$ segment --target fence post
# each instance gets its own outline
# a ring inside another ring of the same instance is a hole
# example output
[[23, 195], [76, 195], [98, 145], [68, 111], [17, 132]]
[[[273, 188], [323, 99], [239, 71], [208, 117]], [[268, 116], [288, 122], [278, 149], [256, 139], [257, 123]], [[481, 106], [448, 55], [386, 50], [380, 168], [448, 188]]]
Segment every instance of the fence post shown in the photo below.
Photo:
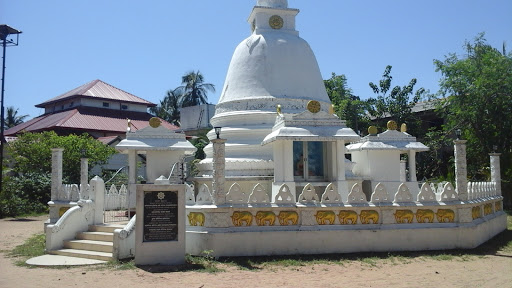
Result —
[[500, 161], [500, 157], [501, 153], [490, 153], [490, 158], [491, 178], [491, 182], [495, 182], [496, 188], [496, 196], [500, 196], [502, 195], [501, 186], [501, 176]]
[[467, 140], [455, 140], [454, 143], [455, 165], [456, 187], [456, 191], [458, 195], [459, 200], [464, 201], [468, 200], [467, 183], [467, 172], [466, 149], [466, 144]]
[[103, 224], [104, 203], [105, 193], [105, 187], [104, 180], [97, 176], [90, 180], [90, 197], [94, 204], [94, 219], [93, 224]]
[[81, 158], [81, 163], [80, 189], [80, 198], [85, 199], [89, 198], [91, 196], [83, 197], [87, 194], [88, 174], [88, 158]]

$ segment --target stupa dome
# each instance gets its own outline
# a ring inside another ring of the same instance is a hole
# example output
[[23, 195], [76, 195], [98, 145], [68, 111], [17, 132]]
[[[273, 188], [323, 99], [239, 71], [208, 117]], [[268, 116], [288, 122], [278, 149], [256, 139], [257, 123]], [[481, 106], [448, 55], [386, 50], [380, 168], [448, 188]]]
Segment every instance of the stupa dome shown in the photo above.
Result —
[[258, 0], [257, 2], [257, 6], [271, 7], [274, 8], [288, 8], [288, 1], [286, 0]]

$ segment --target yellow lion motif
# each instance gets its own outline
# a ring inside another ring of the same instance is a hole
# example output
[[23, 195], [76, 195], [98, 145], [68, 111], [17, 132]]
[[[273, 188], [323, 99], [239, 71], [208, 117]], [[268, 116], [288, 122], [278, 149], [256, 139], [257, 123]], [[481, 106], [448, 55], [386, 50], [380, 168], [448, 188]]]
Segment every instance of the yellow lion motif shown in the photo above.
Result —
[[360, 219], [362, 224], [370, 224], [370, 220], [371, 222], [372, 220], [373, 224], [378, 224], [379, 219], [379, 215], [377, 211], [373, 210], [364, 210], [366, 211], [361, 211], [360, 215]]
[[453, 210], [447, 209], [438, 209], [436, 215], [439, 223], [453, 223], [455, 218], [455, 214]]
[[480, 206], [476, 206], [472, 208], [472, 216], [473, 220], [474, 220], [481, 217], [481, 210]]
[[500, 201], [496, 202], [495, 203], [495, 211], [502, 211], [502, 202]]
[[396, 222], [397, 223], [401, 224], [404, 223], [411, 223], [413, 222], [414, 214], [411, 210], [396, 210], [394, 214]]
[[188, 217], [188, 218], [190, 226], [204, 226], [205, 221], [205, 217], [203, 213], [197, 212], [191, 212], [187, 215]]
[[267, 211], [258, 211], [255, 216], [257, 225], [260, 226], [264, 226], [268, 223], [269, 226], [274, 226], [276, 216], [273, 212]]
[[298, 213], [294, 211], [281, 211], [278, 216], [279, 222], [281, 226], [293, 225], [297, 225], [298, 221]]
[[252, 224], [253, 217], [251, 213], [246, 211], [234, 211], [231, 217], [232, 219], [233, 224], [236, 226], [244, 226], [243, 224], [245, 223], [245, 226], [249, 226], [253, 225]]
[[349, 220], [351, 225], [352, 223], [353, 225], [357, 224], [357, 220], [358, 216], [356, 212], [354, 211], [350, 211], [340, 211], [338, 215], [340, 223], [343, 225], [345, 225], [349, 224]]
[[485, 216], [489, 215], [493, 213], [492, 208], [492, 204], [490, 203], [486, 204], [484, 206], [484, 214]]
[[432, 210], [428, 209], [418, 209], [416, 213], [416, 218], [418, 223], [433, 223], [434, 219], [434, 213]]
[[334, 212], [332, 211], [318, 211], [315, 215], [317, 223], [320, 225], [324, 225], [329, 224], [331, 225], [334, 224], [335, 220], [336, 217]]

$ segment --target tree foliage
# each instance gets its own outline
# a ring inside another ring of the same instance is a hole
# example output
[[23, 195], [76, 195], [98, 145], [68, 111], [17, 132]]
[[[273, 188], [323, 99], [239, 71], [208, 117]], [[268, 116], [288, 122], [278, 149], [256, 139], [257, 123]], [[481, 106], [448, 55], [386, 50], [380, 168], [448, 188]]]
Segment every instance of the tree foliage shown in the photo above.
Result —
[[392, 81], [393, 77], [391, 75], [392, 66], [388, 65], [385, 69], [381, 79], [377, 85], [372, 82], [369, 83], [369, 86], [376, 95], [377, 97], [368, 99], [370, 115], [374, 118], [378, 126], [385, 127], [384, 118], [390, 118], [399, 123], [406, 123], [411, 131], [416, 132], [418, 118], [412, 113], [412, 109], [422, 98], [426, 94], [426, 90], [423, 88], [414, 91], [414, 87], [418, 81], [415, 78], [411, 79], [408, 85], [402, 86], [404, 87], [396, 86], [392, 87]]
[[179, 88], [175, 88], [177, 89], [167, 91], [166, 95], [162, 101], [156, 106], [149, 109], [150, 113], [160, 118], [165, 120], [171, 124], [178, 126], [180, 126], [180, 104], [181, 98], [183, 94], [183, 89]]
[[204, 83], [204, 76], [198, 71], [192, 71], [185, 74], [182, 78], [182, 84], [179, 88], [183, 89], [183, 95], [181, 99], [181, 107], [195, 106], [203, 104], [207, 104], [208, 100], [207, 93], [208, 95], [208, 91], [215, 92], [215, 85], [208, 83]]
[[7, 109], [4, 121], [5, 128], [7, 129], [18, 125], [23, 123], [24, 121], [29, 115], [18, 115], [18, 108], [14, 108], [13, 106], [8, 106]]
[[443, 97], [439, 102], [439, 108], [447, 121], [445, 128], [446, 133], [461, 128], [464, 139], [468, 140], [467, 150], [468, 156], [468, 177], [478, 179], [485, 178], [488, 173], [484, 168], [489, 166], [488, 153], [495, 150], [503, 153], [502, 162], [505, 174], [504, 180], [512, 178], [511, 158], [512, 142], [512, 53], [507, 54], [504, 48], [502, 52], [488, 44], [484, 38], [484, 34], [480, 34], [471, 42], [466, 41], [464, 46], [465, 56], [459, 56], [453, 53], [446, 56], [444, 60], [433, 60], [437, 71], [443, 73], [440, 82], [440, 93]]
[[363, 130], [368, 127], [369, 119], [367, 116], [367, 112], [368, 106], [367, 102], [362, 100], [353, 94], [351, 89], [347, 86], [347, 79], [345, 75], [337, 75], [333, 72], [330, 79], [324, 81], [327, 93], [334, 107], [336, 115], [340, 118], [347, 121], [347, 126], [357, 131]]
[[89, 167], [91, 168], [98, 164], [103, 164], [115, 153], [115, 149], [96, 140], [87, 134], [78, 135], [58, 136], [53, 130], [40, 133], [24, 133], [20, 135], [16, 141], [10, 143], [7, 149], [10, 156], [8, 160], [13, 172], [19, 175], [23, 175], [32, 173], [37, 174], [47, 174], [51, 173], [51, 148], [64, 148], [63, 157], [63, 178], [69, 183], [79, 183], [80, 179], [80, 158], [82, 158], [82, 152], [85, 152], [85, 157], [89, 159]]

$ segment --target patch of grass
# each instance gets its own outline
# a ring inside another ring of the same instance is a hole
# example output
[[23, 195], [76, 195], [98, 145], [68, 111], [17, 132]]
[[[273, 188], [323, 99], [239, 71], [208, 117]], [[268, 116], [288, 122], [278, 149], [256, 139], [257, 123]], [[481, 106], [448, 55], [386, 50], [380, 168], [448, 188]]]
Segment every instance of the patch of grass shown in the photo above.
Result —
[[379, 262], [379, 258], [377, 257], [366, 257], [358, 259], [362, 264], [365, 264], [372, 267], [377, 267]]
[[22, 244], [16, 247], [10, 251], [8, 255], [14, 257], [23, 257], [30, 258], [40, 256], [45, 254], [45, 234], [36, 234], [28, 239]]
[[127, 261], [119, 260], [113, 260], [109, 261], [105, 264], [102, 266], [97, 266], [99, 267], [114, 270], [130, 270], [137, 269], [137, 268], [133, 259]]

